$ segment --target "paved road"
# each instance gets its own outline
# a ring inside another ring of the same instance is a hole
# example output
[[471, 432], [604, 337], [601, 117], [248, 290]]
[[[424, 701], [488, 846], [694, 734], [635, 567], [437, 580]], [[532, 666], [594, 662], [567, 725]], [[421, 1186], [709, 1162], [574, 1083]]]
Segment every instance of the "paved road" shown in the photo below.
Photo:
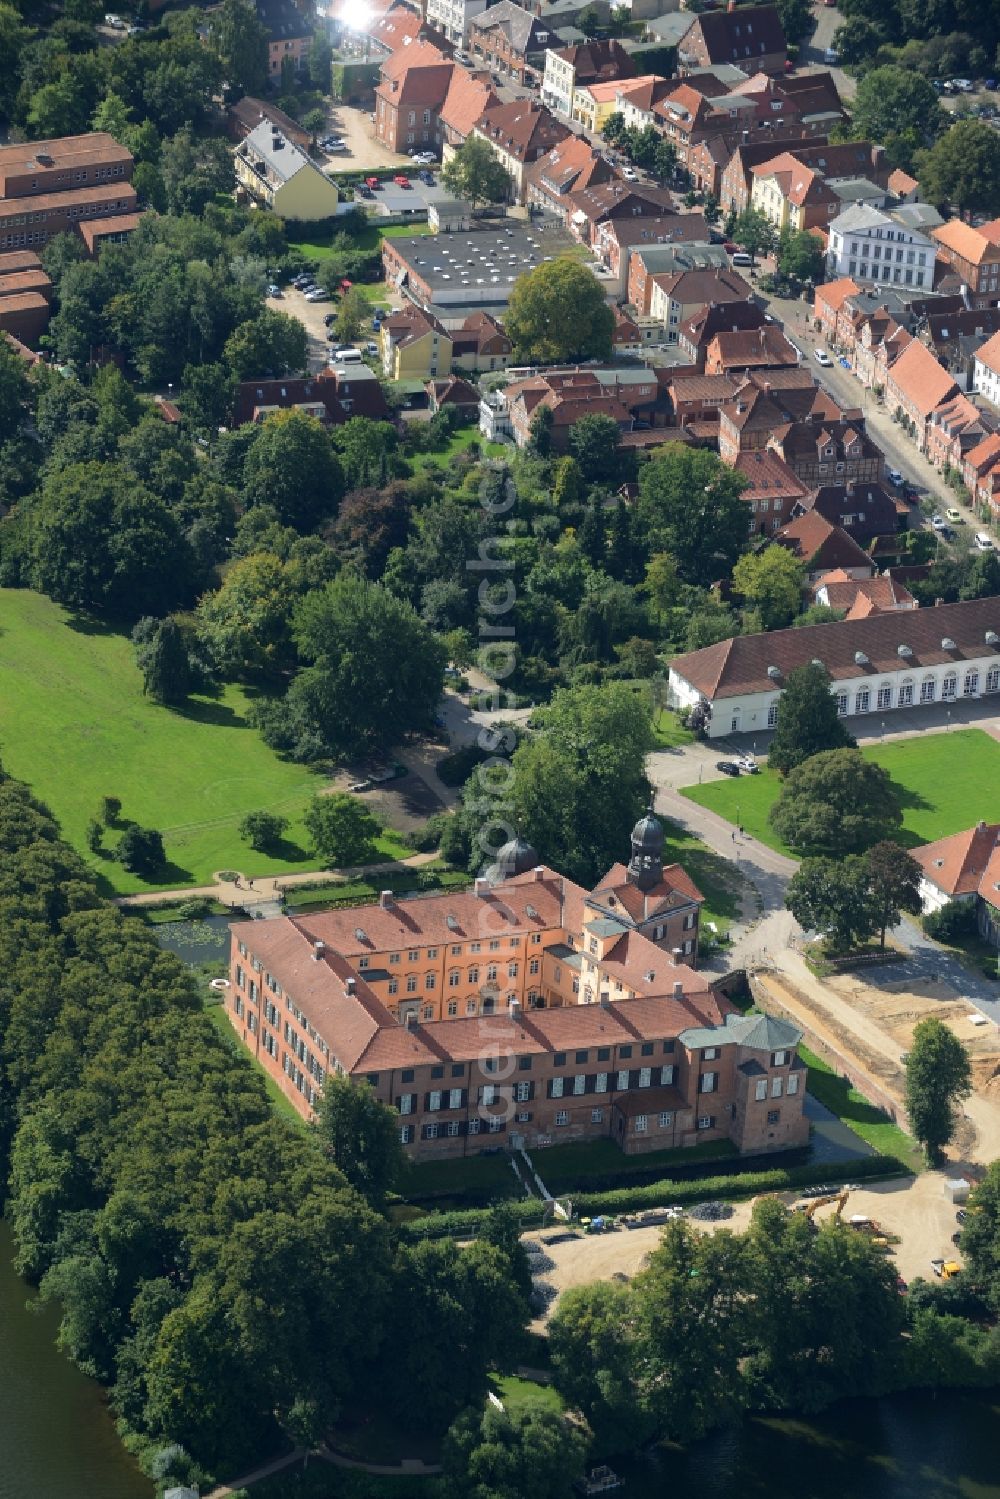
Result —
[[820, 71], [830, 71], [842, 99], [849, 102], [856, 92], [856, 80], [839, 67], [832, 67], [824, 61], [824, 50], [832, 44], [834, 35], [844, 19], [839, 10], [820, 4], [814, 6], [816, 26], [812, 37], [803, 46], [800, 53], [800, 72], [805, 73]]

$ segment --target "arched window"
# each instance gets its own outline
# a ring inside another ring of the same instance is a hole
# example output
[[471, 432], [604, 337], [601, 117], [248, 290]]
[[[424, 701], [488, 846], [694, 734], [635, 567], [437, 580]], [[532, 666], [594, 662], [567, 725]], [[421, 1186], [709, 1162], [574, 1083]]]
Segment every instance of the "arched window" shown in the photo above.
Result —
[[776, 726], [778, 719], [778, 700], [774, 699], [770, 704], [768, 708], [767, 721], [767, 725], [770, 729]]
[[914, 685], [911, 679], [907, 678], [899, 686], [897, 706], [901, 707], [912, 706], [914, 698]]
[[870, 690], [867, 686], [857, 689], [855, 700], [855, 713], [860, 714], [870, 712]]
[[963, 696], [969, 697], [978, 695], [980, 678], [978, 668], [970, 668], [966, 672], [963, 684]]
[[879, 685], [877, 693], [876, 706], [878, 710], [890, 709], [892, 705], [893, 691], [891, 683], [884, 682]]
[[1000, 663], [992, 663], [988, 669], [986, 679], [986, 692], [994, 692], [1000, 689]]
[[945, 676], [942, 683], [942, 691], [941, 695], [943, 701], [950, 701], [955, 699], [957, 691], [957, 673], [950, 671]]
[[926, 676], [921, 683], [920, 696], [920, 701], [922, 704], [934, 702], [936, 693], [936, 684], [933, 676]]

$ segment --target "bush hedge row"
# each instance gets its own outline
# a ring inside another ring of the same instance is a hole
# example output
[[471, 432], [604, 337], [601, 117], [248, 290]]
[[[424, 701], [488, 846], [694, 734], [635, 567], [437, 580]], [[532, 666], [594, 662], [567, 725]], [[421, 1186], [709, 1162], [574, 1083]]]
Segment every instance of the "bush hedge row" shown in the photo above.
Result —
[[[665, 1179], [645, 1185], [632, 1185], [608, 1191], [571, 1195], [575, 1216], [591, 1217], [671, 1205], [686, 1205], [718, 1197], [730, 1199], [795, 1188], [826, 1181], [837, 1185], [846, 1180], [861, 1180], [910, 1173], [908, 1168], [894, 1156], [876, 1155], [864, 1158], [707, 1177], [681, 1181]], [[409, 1242], [442, 1237], [474, 1237], [484, 1225], [489, 1209], [469, 1209], [427, 1214], [398, 1226], [399, 1238]], [[539, 1227], [544, 1219], [544, 1207], [539, 1199], [525, 1199], [511, 1204], [523, 1229]]]

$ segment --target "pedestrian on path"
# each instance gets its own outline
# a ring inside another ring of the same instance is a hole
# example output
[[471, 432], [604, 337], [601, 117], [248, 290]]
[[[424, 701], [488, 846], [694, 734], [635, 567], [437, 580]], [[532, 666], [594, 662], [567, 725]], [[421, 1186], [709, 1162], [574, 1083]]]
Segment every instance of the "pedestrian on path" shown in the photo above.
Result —
[[248, 880], [248, 888], [252, 890], [254, 887], [254, 882], [252, 878]]
[[234, 881], [236, 888], [241, 888], [240, 876], [237, 873], [234, 878]]

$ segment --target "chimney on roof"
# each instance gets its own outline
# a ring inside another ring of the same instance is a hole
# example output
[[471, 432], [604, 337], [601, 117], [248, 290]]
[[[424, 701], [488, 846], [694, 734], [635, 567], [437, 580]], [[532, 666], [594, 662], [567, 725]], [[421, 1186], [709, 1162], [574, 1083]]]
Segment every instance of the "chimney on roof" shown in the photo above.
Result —
[[683, 984], [680, 980], [673, 983], [673, 997], [676, 999], [682, 999], [684, 995]]
[[380, 891], [379, 903], [380, 907], [384, 909], [390, 907], [393, 903], [393, 892], [388, 889]]
[[509, 1015], [512, 1020], [516, 1020], [519, 1015], [521, 1007], [519, 999], [514, 998], [509, 1001], [508, 1010]]
[[490, 889], [490, 883], [485, 877], [476, 877], [474, 884], [474, 892], [477, 897], [486, 898]]
[[404, 1016], [404, 1026], [408, 1031], [412, 1031], [416, 1029], [417, 1019], [417, 1012], [413, 1009], [409, 1009]]
[[544, 865], [538, 865], [534, 867], [533, 872], [535, 882], [541, 882], [544, 877]]
[[313, 944], [313, 958], [317, 961], [321, 961], [325, 954], [326, 946], [324, 941], [320, 940], [316, 940]]
[[356, 980], [354, 976], [348, 976], [345, 981], [345, 989], [347, 994], [352, 995], [356, 992]]

